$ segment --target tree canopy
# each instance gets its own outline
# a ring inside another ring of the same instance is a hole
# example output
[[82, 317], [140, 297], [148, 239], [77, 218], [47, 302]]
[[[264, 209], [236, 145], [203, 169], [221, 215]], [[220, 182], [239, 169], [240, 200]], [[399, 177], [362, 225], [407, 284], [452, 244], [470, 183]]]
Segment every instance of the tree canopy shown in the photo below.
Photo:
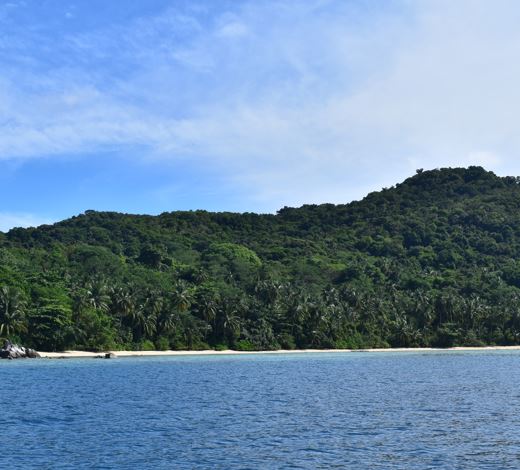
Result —
[[418, 171], [403, 183], [370, 194], [362, 200], [343, 205], [323, 204], [281, 209], [277, 214], [265, 214], [194, 211], [171, 212], [153, 216], [90, 211], [55, 224], [0, 233], [0, 334], [38, 349], [146, 349], [225, 348], [246, 349], [429, 346], [520, 344], [520, 179], [513, 177], [500, 177], [479, 167]]

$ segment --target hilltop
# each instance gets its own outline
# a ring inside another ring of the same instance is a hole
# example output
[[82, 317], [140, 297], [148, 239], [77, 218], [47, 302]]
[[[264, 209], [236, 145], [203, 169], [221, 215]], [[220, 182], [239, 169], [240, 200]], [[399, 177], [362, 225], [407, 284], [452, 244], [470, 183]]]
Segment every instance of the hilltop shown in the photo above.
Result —
[[343, 205], [323, 204], [281, 209], [277, 214], [186, 212], [173, 212], [152, 216], [90, 211], [53, 225], [13, 230], [0, 235], [0, 334], [39, 349], [101, 349], [110, 348], [147, 349], [225, 347], [245, 349], [482, 345], [520, 343], [520, 184], [516, 177], [500, 177], [479, 167], [419, 171], [399, 185], [369, 194], [363, 200]]

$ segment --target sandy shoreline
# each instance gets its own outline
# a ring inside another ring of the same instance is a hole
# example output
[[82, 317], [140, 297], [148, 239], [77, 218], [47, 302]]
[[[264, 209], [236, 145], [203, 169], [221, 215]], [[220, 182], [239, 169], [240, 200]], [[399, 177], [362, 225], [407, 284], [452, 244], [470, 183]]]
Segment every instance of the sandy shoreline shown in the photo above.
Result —
[[[114, 353], [116, 357], [145, 357], [168, 356], [206, 356], [229, 355], [284, 354], [301, 354], [332, 353], [354, 353], [367, 352], [371, 353], [386, 352], [431, 352], [454, 351], [511, 351], [520, 350], [520, 346], [491, 346], [487, 347], [470, 347], [438, 348], [394, 348], [372, 349], [325, 349], [318, 350], [314, 349], [294, 350], [254, 351], [237, 351], [231, 350], [217, 351], [213, 350], [193, 351], [106, 351]], [[42, 358], [58, 359], [75, 358], [93, 358], [104, 356], [105, 352], [67, 351], [62, 352], [38, 352]]]

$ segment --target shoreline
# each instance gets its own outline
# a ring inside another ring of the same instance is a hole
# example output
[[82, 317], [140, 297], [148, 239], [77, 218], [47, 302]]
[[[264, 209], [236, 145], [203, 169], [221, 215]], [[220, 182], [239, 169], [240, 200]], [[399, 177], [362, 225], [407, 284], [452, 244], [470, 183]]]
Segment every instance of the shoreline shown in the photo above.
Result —
[[175, 350], [159, 351], [114, 351], [99, 352], [77, 351], [51, 352], [39, 352], [41, 358], [50, 359], [64, 359], [97, 358], [102, 357], [108, 353], [114, 354], [117, 358], [132, 357], [150, 357], [173, 356], [208, 356], [231, 355], [252, 355], [285, 354], [304, 354], [335, 353], [379, 353], [384, 352], [388, 353], [396, 352], [400, 353], [407, 352], [432, 352], [497, 351], [520, 351], [520, 345], [515, 346], [454, 347], [450, 348], [386, 348], [364, 349], [312, 349], [290, 350], [256, 351], [245, 351], [225, 350], [221, 351], [209, 350], [187, 350], [179, 351]]

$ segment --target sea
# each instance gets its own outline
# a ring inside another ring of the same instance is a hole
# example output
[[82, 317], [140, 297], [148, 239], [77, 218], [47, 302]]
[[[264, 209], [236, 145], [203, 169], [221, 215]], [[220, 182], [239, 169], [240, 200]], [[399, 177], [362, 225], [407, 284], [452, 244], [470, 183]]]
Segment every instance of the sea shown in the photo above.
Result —
[[520, 351], [444, 352], [318, 353], [259, 355], [57, 360], [41, 359], [0, 362], [0, 468], [35, 469], [463, 469], [520, 469]]

